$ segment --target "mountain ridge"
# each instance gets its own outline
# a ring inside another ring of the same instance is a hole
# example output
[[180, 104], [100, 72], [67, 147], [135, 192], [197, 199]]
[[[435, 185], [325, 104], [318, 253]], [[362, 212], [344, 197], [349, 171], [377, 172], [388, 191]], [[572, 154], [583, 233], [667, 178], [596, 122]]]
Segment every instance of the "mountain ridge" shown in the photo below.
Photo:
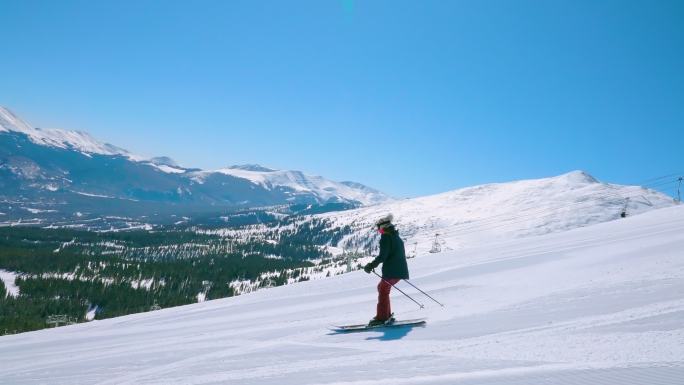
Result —
[[329, 231], [336, 229], [352, 229], [334, 247], [348, 250], [367, 249], [367, 245], [373, 245], [378, 235], [372, 231], [375, 220], [389, 213], [394, 215], [394, 222], [405, 240], [407, 249], [414, 254], [425, 253], [434, 247], [435, 242], [439, 243], [438, 249], [459, 249], [506, 237], [522, 237], [566, 230], [619, 219], [623, 216], [632, 216], [659, 208], [669, 207], [676, 204], [672, 198], [662, 193], [639, 186], [627, 186], [601, 182], [586, 171], [576, 170], [558, 176], [473, 186], [427, 196], [402, 200], [344, 211], [319, 214], [313, 217], [327, 222]]
[[[343, 203], [353, 206], [374, 204], [391, 198], [371, 188], [352, 187], [317, 176], [308, 175], [300, 171], [274, 170], [256, 165], [240, 165], [218, 170], [203, 170], [179, 166], [174, 160], [167, 156], [145, 158], [113, 145], [99, 141], [85, 132], [34, 128], [7, 108], [0, 107], [0, 187], [4, 188], [0, 196], [0, 221], [35, 220], [39, 223], [54, 222], [51, 218], [66, 221], [75, 213], [85, 214], [90, 219], [104, 215], [118, 215], [118, 211], [133, 218], [161, 214], [166, 215], [225, 210], [235, 208], [267, 206], [287, 204], [312, 204]], [[25, 209], [16, 203], [33, 205], [28, 216]], [[110, 200], [98, 204], [98, 198]]]

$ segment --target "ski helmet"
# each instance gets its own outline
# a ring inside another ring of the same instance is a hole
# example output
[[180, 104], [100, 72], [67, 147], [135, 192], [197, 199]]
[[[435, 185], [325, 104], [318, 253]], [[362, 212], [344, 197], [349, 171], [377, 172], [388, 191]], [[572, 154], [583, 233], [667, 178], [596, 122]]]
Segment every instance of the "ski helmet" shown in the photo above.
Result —
[[393, 215], [390, 213], [378, 219], [375, 223], [378, 228], [384, 228], [390, 226], [393, 219]]

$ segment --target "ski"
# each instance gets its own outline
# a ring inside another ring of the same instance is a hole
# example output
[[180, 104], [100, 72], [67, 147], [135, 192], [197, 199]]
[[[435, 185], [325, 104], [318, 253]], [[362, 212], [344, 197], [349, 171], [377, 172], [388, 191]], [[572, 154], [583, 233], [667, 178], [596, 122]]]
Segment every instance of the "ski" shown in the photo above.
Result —
[[422, 319], [398, 320], [391, 323], [371, 326], [367, 324], [345, 325], [334, 325], [332, 330], [338, 332], [355, 332], [373, 330], [377, 329], [392, 328], [404, 327], [411, 326], [418, 326], [426, 324], [426, 318], [420, 318]]

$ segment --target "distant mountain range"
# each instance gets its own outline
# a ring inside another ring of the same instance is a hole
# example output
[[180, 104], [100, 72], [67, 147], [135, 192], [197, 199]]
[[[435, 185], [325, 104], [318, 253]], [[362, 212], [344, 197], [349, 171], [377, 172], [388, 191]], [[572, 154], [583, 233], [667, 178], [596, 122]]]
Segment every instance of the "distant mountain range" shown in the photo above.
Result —
[[379, 191], [355, 182], [337, 182], [298, 171], [274, 170], [257, 165], [234, 166], [216, 170], [205, 170], [181, 167], [169, 157], [144, 158], [119, 147], [98, 141], [86, 132], [35, 128], [7, 109], [0, 106], [0, 222], [13, 223], [18, 221], [36, 223], [68, 222], [72, 219], [84, 220], [107, 216], [125, 221], [143, 219], [152, 221], [167, 217], [252, 207], [298, 204], [326, 205], [337, 204], [343, 207], [357, 207], [390, 201], [391, 198]]

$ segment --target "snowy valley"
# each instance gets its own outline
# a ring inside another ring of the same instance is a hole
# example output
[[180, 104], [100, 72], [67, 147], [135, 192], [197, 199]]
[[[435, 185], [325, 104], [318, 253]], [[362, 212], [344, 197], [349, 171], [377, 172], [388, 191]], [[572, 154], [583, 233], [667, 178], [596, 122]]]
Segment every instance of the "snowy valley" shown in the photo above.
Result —
[[684, 376], [684, 301], [680, 295], [684, 289], [684, 207], [676, 206], [568, 231], [518, 239], [503, 239], [467, 249], [422, 255], [410, 261], [412, 282], [446, 304], [443, 309], [402, 283], [398, 286], [426, 304], [424, 311], [395, 291], [392, 296], [393, 308], [399, 318], [428, 317], [428, 326], [351, 334], [336, 334], [329, 330], [330, 325], [367, 320], [374, 311], [376, 279], [361, 272], [263, 290], [252, 294], [48, 330], [0, 337], [0, 376], [7, 384], [207, 384], [228, 383], [251, 384], [488, 384], [623, 384], [677, 385]]
[[[404, 383], [541, 384], [548, 380], [622, 385], [614, 378], [635, 377], [634, 384], [677, 384], [684, 373], [681, 293], [684, 262], [676, 250], [683, 245], [684, 211], [671, 197], [649, 188], [605, 183], [580, 170], [552, 177], [473, 186], [425, 197], [397, 200], [367, 186], [254, 165], [234, 166], [212, 171], [183, 168], [167, 157], [146, 159], [78, 132], [34, 129], [4, 108], [0, 111], [0, 150], [6, 151], [0, 174], [9, 189], [4, 194], [0, 233], [0, 317], [0, 359], [9, 364], [0, 369], [0, 377], [9, 384], [54, 383], [203, 384], [207, 383], [364, 384]], [[448, 305], [442, 309], [405, 284], [399, 285], [426, 304], [424, 311], [395, 291], [394, 308], [399, 318], [428, 317], [426, 327], [388, 329], [357, 335], [331, 333], [332, 324], [365, 322], [373, 314], [376, 279], [358, 270], [377, 253], [378, 235], [372, 223], [391, 212], [408, 253], [413, 281]], [[101, 190], [108, 184], [97, 176], [114, 165], [123, 189]], [[363, 365], [397, 365], [388, 380]], [[70, 167], [81, 160], [90, 165], [86, 173]], [[59, 323], [73, 325], [50, 330], [37, 330]], [[660, 382], [643, 382], [655, 374]]]
[[[7, 384], [200, 384], [223, 383], [258, 384], [522, 384], [679, 384], [684, 372], [683, 284], [684, 208], [668, 196], [651, 189], [600, 182], [586, 172], [576, 171], [554, 177], [475, 186], [426, 197], [386, 201], [351, 209], [347, 206], [283, 205], [233, 211], [217, 218], [185, 217], [175, 223], [128, 231], [92, 232], [61, 228], [6, 227], [1, 229], [6, 247], [0, 255], [6, 310], [16, 315], [28, 310], [21, 305], [39, 299], [68, 314], [62, 320], [80, 324], [17, 334], [12, 333], [46, 327], [43, 319], [34, 315], [19, 316], [0, 339], [0, 378]], [[374, 220], [391, 212], [407, 247], [412, 282], [447, 305], [441, 308], [403, 282], [398, 286], [426, 305], [423, 310], [394, 290], [392, 307], [399, 319], [426, 317], [426, 326], [389, 329], [357, 334], [337, 334], [331, 325], [365, 322], [374, 314], [376, 278], [357, 270], [378, 251]], [[247, 165], [220, 171], [272, 189], [267, 173], [286, 185], [300, 176]]]
[[[602, 183], [580, 170], [555, 177], [476, 186], [431, 196], [390, 202], [354, 209], [314, 214], [321, 206], [289, 205], [239, 211], [224, 215], [216, 221], [186, 218], [171, 225], [150, 227], [137, 230], [96, 232], [61, 228], [9, 227], [1, 228], [0, 268], [4, 269], [4, 285], [8, 293], [22, 292], [22, 296], [8, 296], [2, 303], [7, 313], [0, 325], [0, 334], [10, 334], [47, 327], [39, 307], [51, 305], [51, 314], [67, 315], [72, 322], [84, 322], [225, 297], [245, 294], [271, 287], [327, 278], [358, 270], [377, 253], [378, 238], [372, 224], [375, 219], [390, 212], [395, 215], [395, 222], [406, 245], [408, 257], [413, 258], [443, 251], [461, 251], [500, 241], [560, 232], [608, 221], [623, 220], [648, 211], [676, 205], [670, 197], [646, 188]], [[266, 172], [262, 169], [240, 173]]]
[[3, 32], [0, 97], [0, 385], [684, 385], [684, 107], [684, 1], [356, 1], [0, 1], [0, 28]]

